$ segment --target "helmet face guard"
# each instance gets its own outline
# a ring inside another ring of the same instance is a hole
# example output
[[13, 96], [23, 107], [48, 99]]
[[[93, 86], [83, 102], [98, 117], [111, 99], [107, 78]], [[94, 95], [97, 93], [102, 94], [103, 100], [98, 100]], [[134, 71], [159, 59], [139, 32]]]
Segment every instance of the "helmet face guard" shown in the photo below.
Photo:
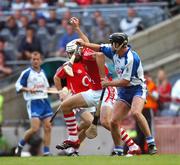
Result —
[[[69, 58], [71, 58], [71, 57], [74, 53], [77, 47], [76, 42], [78, 39], [74, 39], [76, 40], [73, 40], [66, 45], [66, 53]], [[76, 55], [77, 56], [81, 56], [81, 47], [80, 49], [79, 47], [78, 52]]]
[[128, 36], [124, 33], [114, 33], [109, 36], [109, 40], [112, 46], [115, 51], [119, 51], [123, 46], [127, 45], [128, 41]]

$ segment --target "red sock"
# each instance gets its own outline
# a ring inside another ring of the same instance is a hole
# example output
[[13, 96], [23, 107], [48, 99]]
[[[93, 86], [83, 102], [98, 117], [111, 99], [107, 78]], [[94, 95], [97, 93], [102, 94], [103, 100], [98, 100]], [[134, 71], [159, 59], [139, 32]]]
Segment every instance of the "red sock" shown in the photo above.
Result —
[[66, 123], [68, 131], [69, 139], [70, 140], [74, 141], [78, 140], [78, 136], [77, 125], [76, 118], [74, 112], [70, 112], [72, 113], [66, 114], [64, 115], [64, 119]]
[[135, 144], [134, 142], [129, 136], [125, 130], [126, 129], [120, 128], [120, 132], [122, 141], [129, 147]]

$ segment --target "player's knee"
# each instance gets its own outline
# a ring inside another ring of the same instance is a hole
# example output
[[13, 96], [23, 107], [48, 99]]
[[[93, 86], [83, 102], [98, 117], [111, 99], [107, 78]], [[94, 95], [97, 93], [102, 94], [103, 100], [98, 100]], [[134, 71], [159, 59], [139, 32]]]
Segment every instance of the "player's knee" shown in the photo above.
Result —
[[32, 127], [31, 130], [32, 133], [34, 134], [38, 132], [39, 131], [39, 127]]
[[119, 127], [119, 121], [118, 121], [114, 119], [113, 118], [110, 122], [111, 128], [118, 127]]
[[141, 114], [141, 112], [134, 110], [131, 111], [131, 112], [134, 118], [137, 119], [138, 119]]
[[51, 125], [50, 124], [46, 124], [44, 127], [44, 132], [51, 132]]
[[110, 123], [109, 124], [109, 120], [106, 118], [101, 118], [100, 121], [102, 126], [106, 128], [108, 128]]
[[65, 113], [68, 111], [68, 105], [66, 104], [67, 103], [63, 101], [61, 104], [61, 110], [64, 114]]

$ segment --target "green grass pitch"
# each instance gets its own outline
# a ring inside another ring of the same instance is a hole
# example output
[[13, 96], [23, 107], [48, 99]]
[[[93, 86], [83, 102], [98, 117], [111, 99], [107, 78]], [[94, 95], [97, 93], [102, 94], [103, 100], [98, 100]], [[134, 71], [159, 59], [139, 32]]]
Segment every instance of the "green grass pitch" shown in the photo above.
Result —
[[20, 157], [22, 158], [16, 157], [0, 157], [0, 165], [180, 165], [180, 155], [159, 155], [149, 156], [143, 155], [143, 156], [123, 157], [100, 156], [87, 156], [71, 157], [59, 156], [43, 157]]

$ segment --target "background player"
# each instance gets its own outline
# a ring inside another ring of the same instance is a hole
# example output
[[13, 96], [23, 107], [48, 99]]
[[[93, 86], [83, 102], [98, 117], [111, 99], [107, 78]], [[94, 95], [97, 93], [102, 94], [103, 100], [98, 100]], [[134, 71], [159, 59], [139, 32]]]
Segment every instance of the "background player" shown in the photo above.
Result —
[[38, 90], [45, 90], [49, 88], [49, 84], [44, 72], [40, 67], [40, 66], [42, 62], [41, 58], [41, 54], [37, 52], [33, 52], [31, 55], [31, 67], [28, 68], [22, 72], [16, 83], [16, 91], [19, 92], [23, 92], [24, 99], [27, 101], [27, 109], [30, 121], [31, 126], [25, 133], [23, 138], [19, 141], [18, 146], [15, 151], [16, 156], [21, 156], [21, 152], [24, 146], [37, 131], [39, 130], [41, 122], [43, 123], [44, 133], [44, 144], [43, 155], [49, 155], [50, 153], [49, 147], [51, 138], [51, 127], [50, 120], [53, 113], [49, 103], [47, 99], [48, 97], [47, 93], [39, 92], [35, 92]]

